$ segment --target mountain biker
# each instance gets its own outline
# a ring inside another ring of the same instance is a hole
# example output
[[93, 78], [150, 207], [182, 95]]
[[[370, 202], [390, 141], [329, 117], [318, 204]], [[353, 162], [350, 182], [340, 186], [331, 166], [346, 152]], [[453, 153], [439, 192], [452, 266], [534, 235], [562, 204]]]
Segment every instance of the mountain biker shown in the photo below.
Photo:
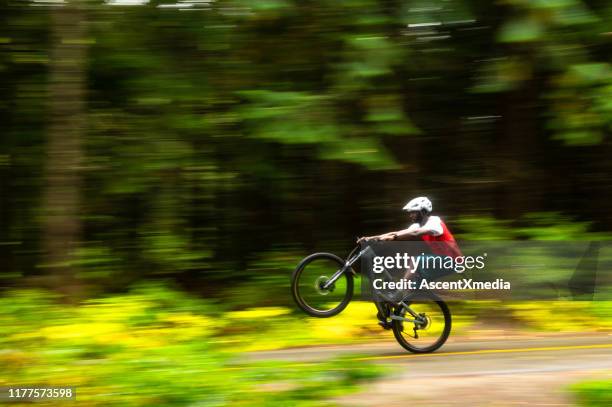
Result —
[[[402, 209], [407, 212], [412, 223], [409, 227], [405, 229], [367, 237], [362, 237], [357, 240], [358, 243], [370, 241], [394, 241], [417, 240], [423, 241], [428, 245], [431, 252], [430, 256], [446, 256], [457, 257], [462, 255], [456, 242], [452, 234], [440, 217], [431, 215], [433, 206], [430, 200], [426, 197], [421, 196], [410, 200]], [[375, 301], [378, 311], [379, 325], [386, 329], [391, 329], [391, 324], [388, 319], [390, 310], [387, 304], [381, 303]], [[420, 277], [438, 278], [448, 273], [444, 270], [419, 270]]]

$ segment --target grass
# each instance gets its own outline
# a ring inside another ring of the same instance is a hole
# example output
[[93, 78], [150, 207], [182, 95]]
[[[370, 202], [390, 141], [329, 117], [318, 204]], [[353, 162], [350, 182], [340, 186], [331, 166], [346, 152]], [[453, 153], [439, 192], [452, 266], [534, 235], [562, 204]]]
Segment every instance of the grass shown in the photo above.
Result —
[[612, 379], [607, 379], [605, 380], [598, 380], [581, 382], [570, 386], [570, 389], [574, 394], [579, 405], [590, 407], [607, 407], [612, 405]]

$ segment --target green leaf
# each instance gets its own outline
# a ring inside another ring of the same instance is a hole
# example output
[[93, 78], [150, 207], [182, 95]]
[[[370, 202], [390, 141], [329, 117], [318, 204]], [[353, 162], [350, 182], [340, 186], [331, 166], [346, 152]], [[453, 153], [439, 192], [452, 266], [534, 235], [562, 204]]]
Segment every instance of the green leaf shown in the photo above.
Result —
[[336, 143], [329, 144], [322, 149], [320, 155], [321, 159], [337, 160], [359, 164], [373, 170], [383, 170], [396, 169], [398, 166], [395, 160], [386, 149], [385, 147], [376, 140], [371, 138], [361, 138], [346, 138]]
[[575, 5], [577, 0], [530, 0], [529, 4], [530, 8], [537, 9], [557, 9]]
[[530, 42], [536, 41], [542, 39], [544, 33], [544, 29], [540, 23], [532, 19], [526, 18], [516, 19], [508, 22], [502, 27], [498, 36], [498, 40], [503, 43]]
[[576, 3], [567, 7], [560, 8], [555, 14], [555, 20], [558, 24], [570, 26], [568, 25], [592, 24], [597, 22], [600, 20], [582, 4]]
[[584, 64], [576, 64], [571, 66], [570, 72], [575, 75], [580, 81], [592, 83], [607, 80], [612, 80], [612, 71], [608, 63], [586, 63]]
[[553, 138], [561, 140], [566, 144], [572, 146], [587, 146], [596, 145], [602, 143], [603, 137], [600, 131], [592, 130], [585, 130], [580, 131], [568, 131], [558, 134]]

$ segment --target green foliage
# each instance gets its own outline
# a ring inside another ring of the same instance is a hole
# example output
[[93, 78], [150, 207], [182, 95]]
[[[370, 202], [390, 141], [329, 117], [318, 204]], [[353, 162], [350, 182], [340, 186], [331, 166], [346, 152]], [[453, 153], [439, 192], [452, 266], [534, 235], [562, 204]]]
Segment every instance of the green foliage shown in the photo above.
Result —
[[504, 221], [498, 220], [490, 216], [465, 216], [455, 220], [455, 222], [462, 232], [458, 233], [456, 237], [467, 240], [511, 240], [515, 238], [516, 234], [509, 221]]
[[598, 234], [589, 233], [590, 224], [587, 222], [577, 222], [567, 218], [558, 213], [547, 212], [549, 213], [531, 213], [524, 216], [525, 227], [519, 228], [518, 233], [526, 238], [536, 240], [556, 240], [561, 241], [584, 240], [594, 240]]
[[554, 107], [559, 110], [559, 114], [551, 122], [551, 126], [559, 132], [556, 137], [571, 145], [593, 145], [601, 143], [609, 129], [609, 125], [612, 120], [612, 106], [609, 101], [612, 96], [612, 70], [608, 63], [578, 63], [570, 66], [569, 70], [558, 79], [559, 85], [555, 94]]
[[[221, 0], [213, 2], [178, 2], [190, 11], [172, 9], [169, 2], [126, 7], [90, 2], [82, 14], [87, 31], [78, 43], [86, 46], [83, 98], [83, 158], [79, 169], [79, 211], [73, 218], [82, 234], [72, 262], [80, 278], [102, 291], [156, 276], [172, 276], [188, 283], [245, 279], [244, 290], [269, 278], [268, 284], [283, 286], [281, 274], [249, 280], [254, 257], [287, 242], [292, 254], [334, 243], [341, 247], [368, 228], [380, 230], [399, 223], [395, 212], [384, 210], [418, 190], [430, 191], [454, 215], [467, 215], [459, 224], [468, 238], [576, 238], [593, 235], [573, 222], [516, 229], [494, 219], [470, 219], [470, 213], [521, 213], [548, 209], [550, 199], [557, 203], [553, 208], [583, 219], [602, 218], [598, 227], [611, 225], [605, 206], [609, 169], [606, 146], [612, 114], [608, 34], [612, 9], [578, 0], [441, 1], [377, 2], [372, 0], [299, 2], [282, 0]], [[24, 1], [2, 5], [0, 48], [2, 142], [0, 146], [0, 196], [2, 280], [41, 273], [45, 178], [51, 170], [47, 166], [51, 70], [59, 64], [52, 51], [61, 41], [54, 37], [53, 8]], [[477, 197], [468, 204], [457, 198], [465, 194]], [[574, 193], [579, 184], [589, 193]]]
[[332, 149], [321, 151], [321, 157], [327, 159], [341, 160], [358, 164], [364, 165], [372, 169], [381, 170], [387, 170], [399, 168], [390, 154], [381, 143], [376, 140], [369, 138], [354, 137], [337, 142]]
[[557, 212], [538, 212], [526, 214], [513, 222], [496, 219], [490, 216], [466, 216], [456, 219], [455, 223], [461, 231], [457, 236], [466, 240], [509, 240], [522, 239], [544, 241], [583, 241], [606, 240], [611, 238], [610, 233], [595, 232], [591, 231], [591, 223], [575, 221], [569, 217]]
[[479, 80], [473, 88], [473, 91], [479, 93], [496, 93], [510, 91], [516, 89], [524, 81], [528, 79], [531, 74], [532, 67], [527, 63], [519, 58], [506, 58], [494, 59], [483, 66], [479, 76]]
[[539, 22], [532, 19], [519, 19], [507, 22], [501, 29], [498, 37], [500, 42], [506, 42], [510, 43], [517, 42], [533, 42], [541, 39], [544, 35], [543, 28]]
[[225, 346], [217, 335], [224, 327], [225, 319], [215, 314], [214, 304], [193, 298], [159, 285], [147, 284], [136, 288], [127, 294], [90, 300], [78, 307], [58, 305], [49, 293], [42, 291], [13, 291], [0, 298], [0, 321], [5, 328], [0, 343], [0, 384], [5, 385], [21, 385], [25, 383], [76, 386], [79, 401], [88, 405], [133, 406], [155, 405], [183, 406], [197, 404], [214, 406], [237, 405], [249, 406], [326, 405], [326, 400], [358, 389], [361, 382], [377, 377], [383, 372], [380, 368], [367, 364], [356, 365], [344, 360], [335, 360], [323, 363], [291, 364], [280, 362], [245, 363], [237, 346]]
[[239, 93], [250, 102], [240, 110], [240, 115], [246, 123], [253, 122], [253, 136], [289, 143], [314, 144], [325, 144], [338, 139], [338, 130], [329, 125], [331, 109], [325, 97], [294, 92], [246, 91]]
[[595, 380], [578, 383], [570, 386], [570, 390], [575, 394], [579, 405], [591, 407], [609, 406], [612, 402], [612, 380], [607, 380]]
[[[538, 301], [510, 302], [500, 304], [501, 308], [516, 321], [520, 321], [522, 327], [541, 331], [560, 332], [578, 332], [607, 331], [612, 328], [612, 315], [609, 311], [612, 302], [608, 301]], [[561, 314], [572, 315], [571, 322], [557, 316]]]
[[519, 48], [512, 54], [522, 61], [524, 75], [510, 75], [499, 68], [504, 65], [496, 63], [487, 70], [500, 72], [494, 76], [490, 74], [486, 75], [476, 89], [482, 91], [503, 92], [512, 89], [520, 89], [520, 82], [527, 83], [538, 79], [543, 69], [551, 69], [554, 86], [547, 97], [550, 101], [548, 116], [548, 125], [553, 132], [553, 137], [571, 146], [584, 146], [600, 144], [609, 130], [609, 124], [612, 119], [608, 103], [603, 101], [610, 99], [610, 89], [612, 82], [609, 65], [606, 60], [598, 60], [596, 54], [588, 51], [587, 41], [594, 40], [593, 34], [608, 26], [610, 17], [609, 10], [598, 15], [581, 0], [557, 0], [523, 1], [509, 1], [520, 16], [507, 21], [502, 25], [498, 34], [498, 39], [501, 43], [522, 44], [524, 48]]

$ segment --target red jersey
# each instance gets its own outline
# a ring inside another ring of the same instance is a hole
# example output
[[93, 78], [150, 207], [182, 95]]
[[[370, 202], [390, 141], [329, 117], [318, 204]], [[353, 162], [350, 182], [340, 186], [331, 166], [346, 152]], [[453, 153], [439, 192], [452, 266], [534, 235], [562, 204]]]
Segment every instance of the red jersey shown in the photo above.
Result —
[[[434, 254], [444, 256], [456, 257], [463, 256], [454, 237], [443, 221], [438, 217], [429, 217], [432, 218], [437, 218], [433, 220], [436, 224], [438, 220], [442, 230], [442, 233], [438, 235], [430, 234], [425, 234], [421, 235], [422, 240], [426, 242]], [[428, 219], [428, 223], [430, 223]]]

